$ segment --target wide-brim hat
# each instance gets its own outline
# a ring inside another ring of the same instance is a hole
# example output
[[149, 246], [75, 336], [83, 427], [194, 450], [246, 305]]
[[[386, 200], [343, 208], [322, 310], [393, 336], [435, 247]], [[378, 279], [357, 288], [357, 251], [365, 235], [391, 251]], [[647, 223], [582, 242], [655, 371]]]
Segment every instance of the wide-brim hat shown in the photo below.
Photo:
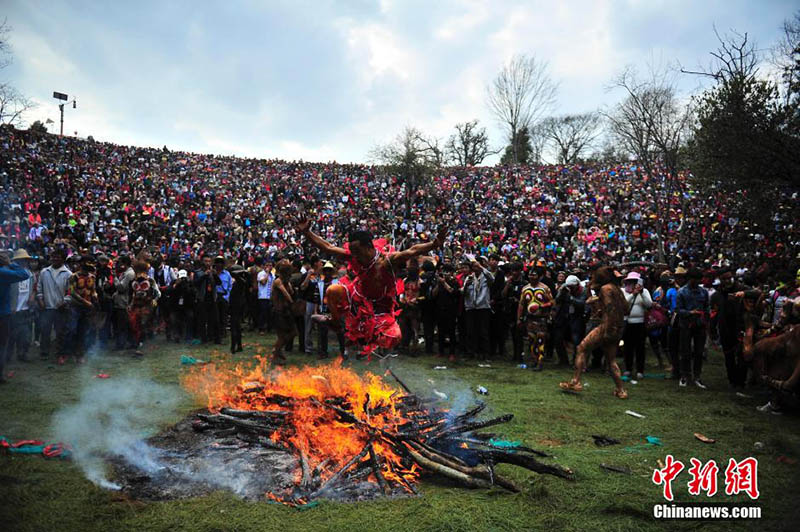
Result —
[[18, 248], [14, 253], [12, 261], [13, 260], [31, 260], [33, 259], [24, 248]]

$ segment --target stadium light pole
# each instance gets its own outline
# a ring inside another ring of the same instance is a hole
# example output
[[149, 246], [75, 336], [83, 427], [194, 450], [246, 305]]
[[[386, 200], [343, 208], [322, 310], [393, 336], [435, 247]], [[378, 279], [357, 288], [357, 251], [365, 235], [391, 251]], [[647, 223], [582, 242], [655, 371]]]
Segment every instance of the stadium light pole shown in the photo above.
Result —
[[[55, 91], [53, 93], [53, 97], [58, 100], [63, 101], [59, 104], [60, 114], [60, 136], [64, 137], [63, 136], [64, 118], [64, 108], [65, 104], [64, 102], [69, 103], [68, 101], [69, 99], [67, 94]], [[73, 97], [72, 104], [73, 109], [76, 109], [76, 99]]]

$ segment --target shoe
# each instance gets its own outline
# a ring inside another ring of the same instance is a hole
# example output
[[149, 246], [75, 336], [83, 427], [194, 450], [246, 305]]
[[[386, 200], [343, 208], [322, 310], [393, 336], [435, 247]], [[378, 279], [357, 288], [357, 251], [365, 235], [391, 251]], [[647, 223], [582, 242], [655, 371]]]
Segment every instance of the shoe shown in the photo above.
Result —
[[618, 398], [621, 399], [626, 399], [628, 398], [628, 394], [626, 390], [622, 389], [616, 390], [618, 389], [614, 389], [613, 391], [613, 395]]
[[637, 372], [636, 375], [636, 379], [638, 380], [642, 380], [644, 378], [644, 374], [640, 372]]
[[575, 392], [579, 392], [583, 391], [583, 386], [580, 382], [576, 382], [571, 380], [571, 381], [559, 383], [559, 387], [563, 390], [571, 391]]
[[770, 401], [762, 406], [756, 408], [759, 412], [766, 413], [771, 413], [775, 415], [782, 415], [780, 408], [775, 405]]
[[694, 382], [695, 385], [699, 388], [704, 390], [708, 387], [704, 384], [698, 379], [697, 378]]
[[67, 359], [67, 357], [63, 355], [58, 357], [56, 362], [57, 364], [62, 366], [66, 363]]
[[679, 387], [686, 387], [687, 385], [687, 380], [685, 377], [681, 377], [679, 383]]

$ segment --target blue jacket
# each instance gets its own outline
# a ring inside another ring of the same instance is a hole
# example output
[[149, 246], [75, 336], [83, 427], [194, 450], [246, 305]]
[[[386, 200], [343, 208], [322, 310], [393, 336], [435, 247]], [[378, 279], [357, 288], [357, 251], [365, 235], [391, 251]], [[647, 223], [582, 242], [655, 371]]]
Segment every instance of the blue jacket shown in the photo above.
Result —
[[29, 276], [28, 272], [18, 264], [12, 263], [8, 266], [4, 267], [0, 267], [0, 316], [6, 316], [11, 314], [10, 301], [11, 303], [10, 290], [11, 285], [18, 282], [27, 280]]
[[710, 304], [707, 290], [699, 286], [691, 289], [688, 284], [678, 290], [677, 301], [677, 311], [679, 316], [685, 318], [691, 315], [691, 311], [696, 310], [701, 310], [708, 316], [710, 309]]

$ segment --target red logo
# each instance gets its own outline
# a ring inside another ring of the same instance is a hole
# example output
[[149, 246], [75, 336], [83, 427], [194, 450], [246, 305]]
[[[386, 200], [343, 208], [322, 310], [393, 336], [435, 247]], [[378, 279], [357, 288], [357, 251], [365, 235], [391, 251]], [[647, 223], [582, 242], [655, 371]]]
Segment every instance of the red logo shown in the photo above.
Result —
[[654, 470], [652, 479], [655, 484], [659, 485], [663, 484], [663, 495], [666, 500], [671, 501], [673, 500], [673, 496], [671, 483], [684, 468], [684, 464], [682, 462], [674, 460], [673, 455], [667, 455], [665, 461], [665, 467], [660, 470]]
[[750, 457], [738, 462], [731, 458], [725, 471], [725, 480], [726, 486], [725, 493], [728, 495], [735, 495], [744, 492], [752, 499], [757, 499], [759, 495], [757, 483], [757, 459]]
[[701, 491], [705, 491], [707, 497], [713, 497], [717, 492], [717, 476], [719, 469], [715, 461], [710, 459], [704, 466], [701, 461], [691, 457], [690, 461], [692, 466], [688, 471], [692, 478], [688, 483], [688, 490], [690, 495], [699, 495]]

